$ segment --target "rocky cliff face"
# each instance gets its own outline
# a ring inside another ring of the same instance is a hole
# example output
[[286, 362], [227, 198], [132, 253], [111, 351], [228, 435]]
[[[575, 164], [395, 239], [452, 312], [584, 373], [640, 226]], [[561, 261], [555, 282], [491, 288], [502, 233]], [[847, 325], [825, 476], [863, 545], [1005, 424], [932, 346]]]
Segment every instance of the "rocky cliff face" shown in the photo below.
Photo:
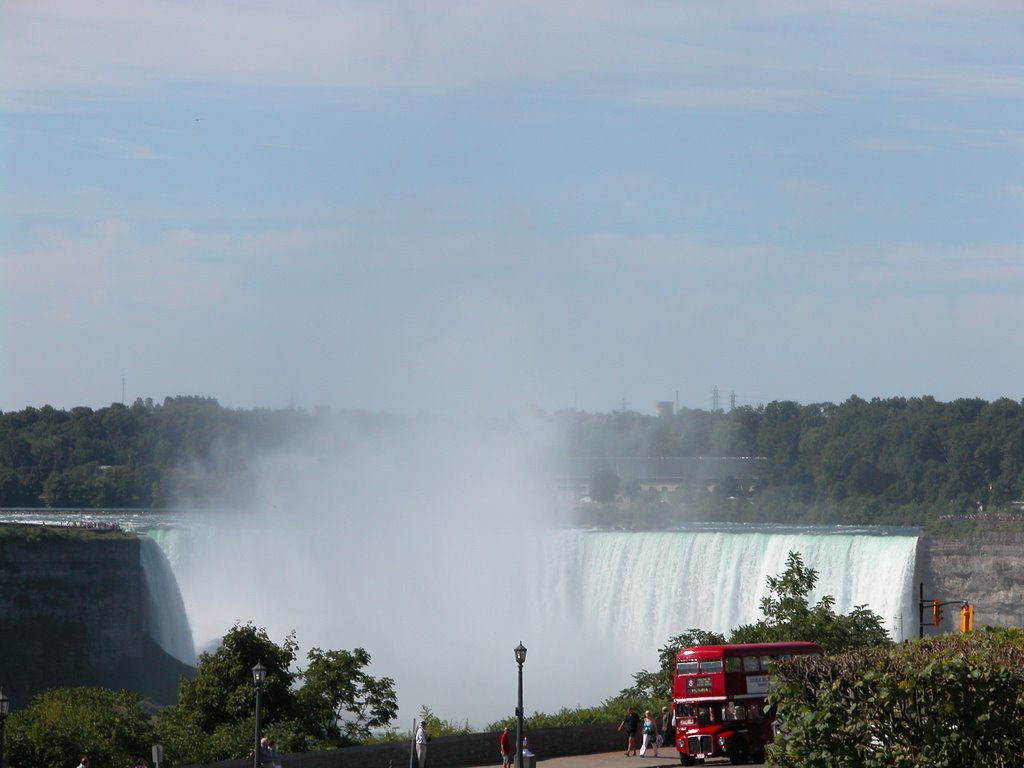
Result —
[[[961, 538], [942, 538], [922, 537], [919, 541], [915, 585], [923, 583], [925, 600], [937, 598], [943, 601], [967, 600], [975, 606], [975, 629], [988, 625], [1003, 627], [1024, 625], [1024, 532], [995, 531], [988, 534], [974, 534]], [[944, 608], [943, 631], [956, 631], [959, 626], [959, 612], [955, 605]], [[926, 634], [933, 632], [926, 626]], [[930, 621], [930, 613], [925, 620]]]
[[96, 685], [135, 690], [164, 704], [175, 700], [178, 674], [189, 674], [190, 668], [170, 658], [146, 636], [143, 626], [143, 593], [139, 539], [122, 533], [51, 529], [39, 526], [1, 526], [0, 539], [0, 682], [16, 706], [24, 706], [34, 693], [45, 688]]

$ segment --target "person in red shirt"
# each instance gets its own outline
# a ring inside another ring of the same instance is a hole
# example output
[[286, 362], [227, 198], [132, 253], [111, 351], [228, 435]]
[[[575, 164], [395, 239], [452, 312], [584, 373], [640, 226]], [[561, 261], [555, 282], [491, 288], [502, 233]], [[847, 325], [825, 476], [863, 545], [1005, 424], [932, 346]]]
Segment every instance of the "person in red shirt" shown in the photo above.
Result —
[[507, 725], [502, 731], [499, 737], [499, 750], [501, 754], [503, 767], [511, 766], [513, 760], [511, 740]]

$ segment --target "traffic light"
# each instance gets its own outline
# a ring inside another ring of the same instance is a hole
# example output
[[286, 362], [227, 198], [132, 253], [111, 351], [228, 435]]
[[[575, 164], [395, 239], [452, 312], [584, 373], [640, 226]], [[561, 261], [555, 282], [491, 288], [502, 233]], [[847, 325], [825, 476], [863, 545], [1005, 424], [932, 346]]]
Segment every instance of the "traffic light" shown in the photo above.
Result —
[[974, 612], [974, 608], [972, 604], [965, 602], [960, 609], [960, 632], [968, 632], [973, 631]]
[[941, 624], [942, 616], [942, 607], [939, 599], [934, 599], [932, 608], [933, 614], [933, 625], [937, 627]]

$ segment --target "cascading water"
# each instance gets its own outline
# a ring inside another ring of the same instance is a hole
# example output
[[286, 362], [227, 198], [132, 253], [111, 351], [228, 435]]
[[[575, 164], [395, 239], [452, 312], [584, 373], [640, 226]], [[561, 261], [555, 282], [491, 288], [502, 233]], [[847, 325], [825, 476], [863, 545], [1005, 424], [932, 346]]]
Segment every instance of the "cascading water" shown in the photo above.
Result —
[[574, 616], [577, 622], [593, 631], [612, 633], [638, 647], [658, 647], [671, 636], [691, 627], [724, 633], [761, 619], [760, 600], [768, 594], [767, 578], [783, 573], [790, 552], [799, 553], [805, 565], [817, 571], [819, 579], [810, 601], [832, 595], [836, 613], [846, 613], [863, 604], [881, 616], [893, 639], [900, 640], [904, 619], [912, 619], [915, 604], [912, 589], [917, 537], [904, 532], [886, 536], [880, 528], [870, 532], [846, 533], [839, 529], [792, 529], [776, 526], [654, 532], [570, 531], [555, 534], [550, 543], [546, 584], [537, 596], [547, 613]]
[[303, 647], [341, 648], [364, 647], [374, 656], [371, 674], [394, 677], [403, 715], [415, 715], [424, 704], [440, 716], [481, 726], [512, 713], [515, 677], [511, 648], [521, 639], [527, 647], [528, 712], [596, 704], [632, 683], [631, 673], [657, 665], [657, 651], [670, 637], [692, 627], [727, 632], [758, 620], [767, 577], [783, 573], [789, 552], [796, 552], [820, 577], [811, 601], [831, 594], [838, 614], [863, 604], [882, 617], [896, 641], [903, 638], [903, 620], [914, 617], [913, 575], [917, 536], [909, 531], [856, 531], [738, 526], [641, 533], [569, 530], [534, 530], [509, 547], [453, 532], [431, 538], [416, 538], [414, 525], [374, 533], [366, 528], [350, 533], [351, 520], [325, 516], [315, 532], [283, 523], [272, 527], [205, 523], [152, 531], [177, 573], [200, 647], [210, 647], [236, 622], [253, 621], [279, 642], [293, 629]]
[[[785, 526], [709, 525], [662, 532], [551, 530], [528, 511], [545, 509], [518, 484], [495, 495], [496, 482], [483, 484], [492, 497], [484, 517], [481, 488], [454, 495], [455, 482], [388, 484], [386, 473], [373, 496], [302, 507], [271, 496], [266, 507], [240, 515], [200, 512], [108, 514], [101, 519], [143, 534], [142, 559], [147, 591], [147, 628], [162, 648], [186, 663], [196, 663], [192, 634], [202, 650], [210, 649], [236, 622], [254, 622], [279, 643], [294, 629], [302, 648], [367, 649], [373, 658], [370, 674], [394, 678], [401, 709], [400, 723], [428, 705], [438, 716], [479, 726], [512, 715], [516, 696], [516, 669], [511, 649], [521, 640], [530, 650], [524, 673], [527, 713], [593, 705], [631, 685], [633, 672], [656, 667], [658, 647], [689, 627], [724, 632], [758, 620], [767, 577], [783, 573], [789, 552], [796, 552], [820, 577], [811, 601], [833, 595], [838, 614], [864, 604], [884, 619], [895, 641], [914, 634], [917, 605], [913, 582], [917, 536], [913, 529], [790, 528]], [[15, 522], [67, 522], [58, 512], [41, 517], [35, 513], [0, 516]], [[356, 466], [355, 475], [366, 477], [365, 466]]]
[[144, 606], [145, 628], [150, 637], [166, 652], [180, 661], [191, 666], [196, 665], [196, 656], [192, 633], [183, 599], [174, 574], [168, 560], [157, 541], [152, 538], [143, 536], [140, 541], [140, 557], [145, 595]]

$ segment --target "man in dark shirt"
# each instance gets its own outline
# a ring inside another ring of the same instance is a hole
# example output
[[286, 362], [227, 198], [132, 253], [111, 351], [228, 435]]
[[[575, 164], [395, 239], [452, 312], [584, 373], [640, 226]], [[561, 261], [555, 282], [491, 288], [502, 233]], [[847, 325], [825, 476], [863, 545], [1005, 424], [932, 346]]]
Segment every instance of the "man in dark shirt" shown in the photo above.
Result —
[[662, 707], [661, 733], [659, 737], [664, 745], [672, 746], [675, 740], [674, 735], [674, 720], [672, 710], [667, 707]]
[[637, 755], [637, 744], [636, 739], [639, 729], [641, 719], [635, 711], [633, 707], [629, 707], [625, 716], [618, 729], [626, 731], [628, 736], [626, 755]]

